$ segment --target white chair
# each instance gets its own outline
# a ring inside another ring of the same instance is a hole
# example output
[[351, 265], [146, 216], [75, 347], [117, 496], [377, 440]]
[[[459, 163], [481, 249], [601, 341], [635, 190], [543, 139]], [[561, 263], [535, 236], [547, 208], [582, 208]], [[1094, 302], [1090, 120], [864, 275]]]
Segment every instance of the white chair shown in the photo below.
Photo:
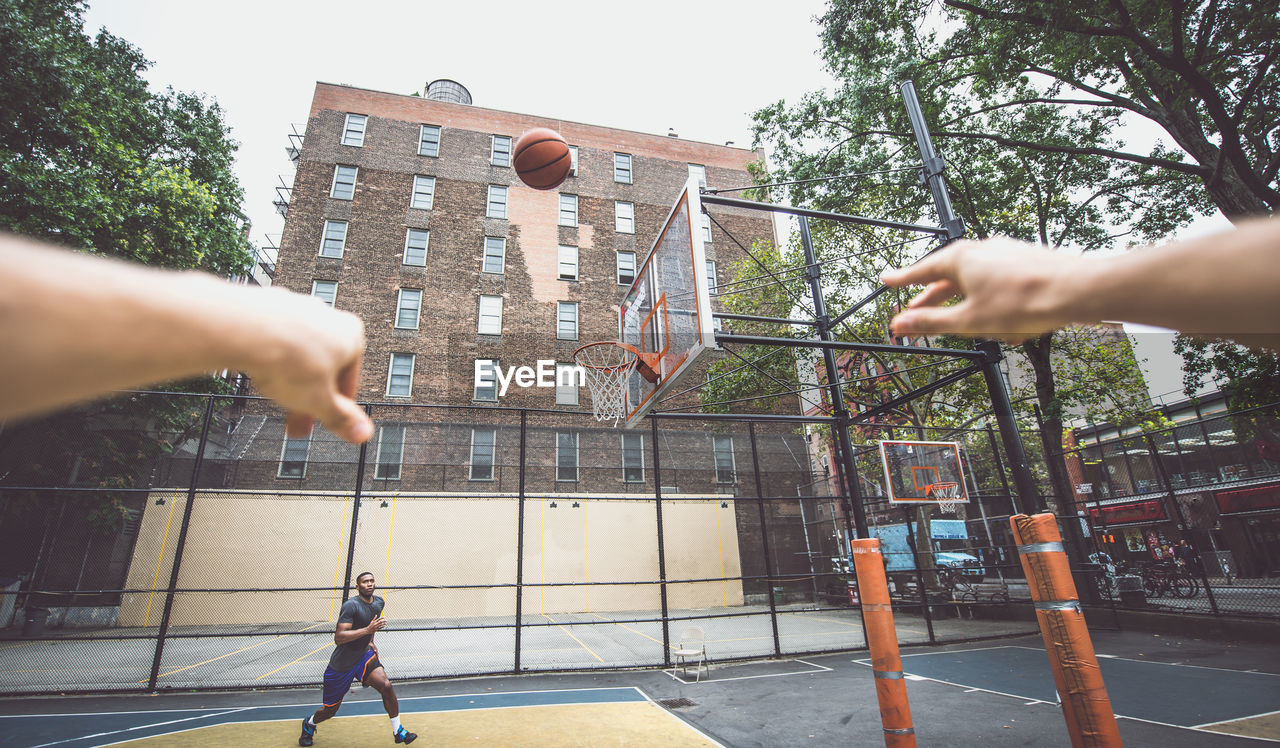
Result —
[[677, 648], [673, 651], [677, 664], [682, 667], [683, 673], [687, 678], [687, 666], [691, 660], [696, 661], [695, 672], [696, 682], [700, 682], [700, 676], [703, 669], [709, 670], [706, 661], [705, 633], [701, 627], [689, 627], [682, 631]]

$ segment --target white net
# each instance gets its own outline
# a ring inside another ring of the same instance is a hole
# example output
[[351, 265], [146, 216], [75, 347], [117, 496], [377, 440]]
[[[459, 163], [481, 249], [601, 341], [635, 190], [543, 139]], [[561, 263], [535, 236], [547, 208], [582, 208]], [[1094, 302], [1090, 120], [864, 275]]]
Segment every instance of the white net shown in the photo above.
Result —
[[626, 399], [625, 388], [627, 376], [639, 359], [633, 348], [612, 342], [598, 342], [583, 346], [574, 353], [575, 362], [583, 369], [587, 385], [591, 392], [593, 412], [597, 421], [614, 420], [614, 426], [626, 413]]
[[958, 483], [952, 482], [941, 482], [926, 486], [926, 496], [937, 502], [940, 512], [955, 515], [961, 500], [960, 487]]

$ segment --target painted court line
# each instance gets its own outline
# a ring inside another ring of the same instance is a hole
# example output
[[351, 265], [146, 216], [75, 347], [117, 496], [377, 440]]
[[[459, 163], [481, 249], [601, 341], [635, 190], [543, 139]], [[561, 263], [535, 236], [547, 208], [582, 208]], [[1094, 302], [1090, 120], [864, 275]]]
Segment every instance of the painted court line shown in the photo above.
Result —
[[[1191, 668], [1239, 674], [1244, 673], [1276, 677], [1280, 677], [1280, 673], [1260, 672], [1256, 670], [1243, 670], [1179, 663], [1172, 663], [1161, 661], [1122, 657], [1122, 656], [1097, 654], [1096, 657], [1161, 666]], [[1010, 645], [1005, 648], [1029, 650], [1033, 651], [1044, 652], [1043, 648], [1029, 647], [1017, 645]]]
[[687, 685], [702, 683], [721, 683], [740, 680], [764, 678], [831, 672], [831, 668], [797, 659], [777, 661], [780, 662], [799, 662], [815, 669], [791, 672], [729, 677], [710, 679], [706, 681], [688, 681], [675, 674], [680, 668], [662, 671], [680, 683]]
[[163, 722], [145, 724], [117, 730], [81, 736], [37, 745], [31, 748], [43, 748], [72, 742], [90, 740], [95, 738], [146, 729], [153, 729], [159, 727], [202, 719], [208, 719], [244, 711], [253, 707], [245, 707], [229, 710], [225, 710], [219, 713], [201, 715]]
[[694, 732], [717, 748], [727, 748], [727, 747], [696, 726], [678, 716], [672, 710], [665, 708], [658, 704], [641, 690], [641, 694], [645, 696], [646, 700], [671, 718], [676, 720], [681, 724]]
[[1206, 723], [1193, 726], [1194, 729], [1202, 729], [1210, 727], [1239, 721], [1243, 719], [1251, 719], [1259, 717], [1264, 717], [1276, 715], [1280, 715], [1280, 710], [1277, 710], [1269, 712], [1261, 713], [1246, 717], [1223, 720], [1215, 722]]

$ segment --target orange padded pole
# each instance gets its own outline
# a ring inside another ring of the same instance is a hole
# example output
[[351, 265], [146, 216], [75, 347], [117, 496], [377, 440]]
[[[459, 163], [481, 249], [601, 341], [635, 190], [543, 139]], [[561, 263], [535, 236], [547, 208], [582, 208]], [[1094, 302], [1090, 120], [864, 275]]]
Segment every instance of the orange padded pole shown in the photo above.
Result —
[[1051, 512], [1033, 516], [1019, 515], [1011, 517], [1012, 531], [1030, 590], [1072, 744], [1075, 748], [1123, 746], [1081, 608], [1055, 517]]
[[885, 742], [888, 748], [917, 746], [905, 684], [879, 538], [853, 540], [851, 544], [860, 597], [862, 614], [866, 628]]

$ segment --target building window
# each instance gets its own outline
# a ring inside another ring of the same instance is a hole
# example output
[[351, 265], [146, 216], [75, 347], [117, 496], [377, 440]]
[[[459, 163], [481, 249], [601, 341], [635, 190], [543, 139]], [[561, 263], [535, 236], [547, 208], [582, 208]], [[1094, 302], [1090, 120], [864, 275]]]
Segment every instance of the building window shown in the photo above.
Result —
[[319, 298], [331, 307], [335, 306], [336, 296], [337, 282], [331, 281], [314, 280], [313, 283], [312, 295]]
[[487, 208], [486, 215], [491, 218], [505, 219], [507, 216], [507, 187], [500, 185], [489, 185], [488, 190]]
[[349, 146], [362, 147], [364, 138], [367, 119], [367, 115], [353, 114], [348, 113], [346, 117], [341, 144]]
[[569, 146], [571, 158], [571, 165], [570, 176], [578, 176], [578, 146]]
[[415, 175], [414, 178], [410, 207], [418, 209], [431, 210], [433, 205], [435, 178], [431, 176]]
[[482, 272], [500, 274], [504, 273], [505, 247], [505, 238], [497, 237], [485, 237], [482, 264]]
[[283, 444], [278, 472], [278, 478], [300, 479], [305, 477], [306, 467], [311, 439], [309, 435], [301, 438], [294, 438], [286, 436]]
[[335, 258], [342, 258], [345, 247], [345, 239], [348, 225], [347, 221], [326, 220], [322, 242], [319, 253], [320, 257]]
[[578, 434], [574, 432], [556, 432], [556, 481], [578, 481]]
[[689, 177], [697, 179], [697, 183], [700, 188], [705, 188], [707, 184], [706, 170], [705, 166], [694, 164], [688, 164], [688, 169]]
[[630, 154], [622, 153], [614, 153], [614, 182], [632, 184], [632, 158]]
[[491, 162], [493, 166], [508, 167], [511, 165], [511, 149], [512, 141], [511, 136], [493, 135], [491, 143]]
[[399, 290], [395, 327], [402, 329], [418, 329], [422, 294], [422, 289], [403, 289]]
[[352, 166], [336, 165], [330, 196], [336, 199], [353, 200], [358, 171], [357, 167]]
[[406, 353], [391, 353], [386, 395], [390, 397], [409, 397], [411, 393], [411, 388], [415, 359], [415, 355]]
[[644, 469], [643, 434], [625, 433], [621, 435], [623, 475], [625, 483], [644, 483]]
[[578, 196], [569, 194], [559, 194], [559, 225], [564, 226], [578, 226]]
[[558, 277], [562, 280], [576, 280], [578, 277], [578, 249], [576, 246], [564, 245], [559, 245], [558, 250]]
[[426, 125], [422, 125], [420, 129], [419, 155], [434, 157], [438, 157], [439, 153], [441, 130], [440, 126]]
[[557, 339], [575, 340], [578, 338], [578, 304], [574, 302], [558, 302], [557, 329]]
[[403, 261], [404, 265], [424, 266], [428, 248], [429, 234], [428, 230], [410, 228], [407, 232]]
[[702, 238], [704, 242], [709, 243], [712, 241], [711, 226], [711, 220], [709, 215], [705, 213], [700, 214], [702, 234]]
[[496, 435], [496, 429], [472, 429], [471, 439], [470, 480], [494, 480], [494, 474]]
[[628, 251], [618, 251], [616, 260], [617, 284], [630, 287], [634, 283], [635, 275], [635, 253]]
[[377, 456], [375, 466], [375, 479], [392, 480], [400, 480], [406, 427], [403, 425], [385, 425], [379, 427]]
[[498, 398], [498, 386], [496, 373], [498, 365], [498, 361], [494, 359], [475, 359], [475, 375], [473, 380], [474, 386], [473, 399], [477, 401], [496, 402]]
[[616, 232], [629, 234], [634, 233], [634, 204], [630, 202], [615, 201], [615, 228]]
[[715, 260], [705, 260], [705, 277], [710, 291], [714, 293], [717, 286], [716, 265]]
[[571, 364], [557, 363], [555, 372], [556, 382], [556, 389], [555, 396], [557, 405], [579, 405], [579, 375], [580, 369], [575, 365]]
[[478, 334], [500, 335], [502, 331], [502, 310], [503, 300], [501, 296], [491, 296], [481, 295], [479, 299], [479, 311]]
[[716, 483], [736, 483], [736, 472], [733, 445], [733, 440], [731, 436], [713, 436], [713, 447], [716, 476]]

